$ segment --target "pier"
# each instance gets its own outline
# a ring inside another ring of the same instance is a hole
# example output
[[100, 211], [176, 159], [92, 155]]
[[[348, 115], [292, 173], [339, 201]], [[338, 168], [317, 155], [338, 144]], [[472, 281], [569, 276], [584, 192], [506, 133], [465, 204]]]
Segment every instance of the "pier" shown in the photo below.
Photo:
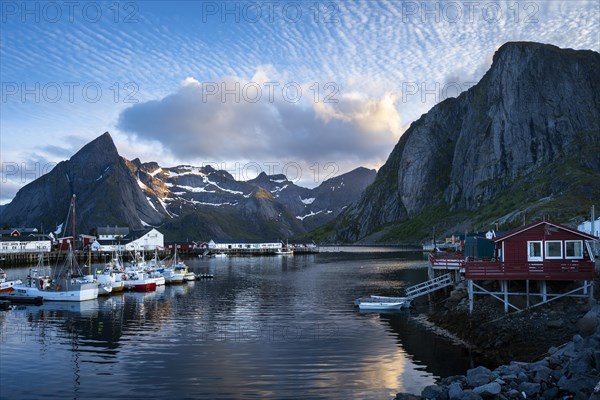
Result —
[[[0, 268], [34, 265], [38, 262], [38, 252], [13, 252], [9, 253], [0, 253]], [[113, 256], [111, 252], [94, 251], [92, 252], [76, 251], [75, 254], [78, 261], [85, 264], [90, 257], [92, 263], [104, 263], [110, 261]], [[50, 252], [44, 252], [44, 259], [52, 265], [62, 262], [68, 253], [64, 251], [52, 251]], [[171, 252], [167, 250], [159, 250], [158, 255], [160, 259], [171, 256]], [[125, 262], [133, 259], [133, 254], [129, 252], [125, 252], [121, 255]]]

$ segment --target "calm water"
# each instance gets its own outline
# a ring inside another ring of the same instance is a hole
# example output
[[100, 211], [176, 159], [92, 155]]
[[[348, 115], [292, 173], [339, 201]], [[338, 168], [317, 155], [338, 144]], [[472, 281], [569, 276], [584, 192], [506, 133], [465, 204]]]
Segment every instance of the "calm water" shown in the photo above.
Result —
[[[372, 294], [400, 294], [403, 287], [426, 280], [426, 265], [420, 253], [392, 252], [388, 249], [357, 249], [363, 253], [346, 248], [344, 252], [330, 252], [307, 256], [253, 258], [191, 259], [187, 262], [196, 273], [214, 273], [216, 279], [160, 288], [152, 293], [126, 293], [79, 304], [47, 303], [42, 306], [19, 306], [10, 311], [0, 311], [0, 399], [41, 398], [207, 398], [353, 398], [388, 399], [400, 391], [417, 393], [440, 377], [463, 373], [474, 364], [467, 351], [426, 330], [408, 313], [395, 314], [359, 313], [352, 303], [357, 296]], [[26, 269], [9, 270], [9, 276], [26, 276]]]

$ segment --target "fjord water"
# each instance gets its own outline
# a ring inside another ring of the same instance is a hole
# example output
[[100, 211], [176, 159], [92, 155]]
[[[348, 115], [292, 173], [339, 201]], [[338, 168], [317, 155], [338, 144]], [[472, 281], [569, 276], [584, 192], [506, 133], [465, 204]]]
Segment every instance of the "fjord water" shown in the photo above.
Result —
[[[335, 252], [289, 257], [238, 257], [186, 260], [196, 273], [212, 273], [216, 278], [176, 286], [160, 287], [152, 293], [126, 293], [81, 303], [47, 303], [42, 306], [17, 306], [13, 310], [0, 312], [0, 398], [174, 398], [390, 398], [400, 391], [417, 393], [440, 377], [464, 373], [474, 363], [467, 350], [429, 331], [415, 320], [415, 312], [393, 314], [359, 313], [352, 303], [356, 297], [369, 294], [400, 295], [403, 287], [426, 280], [426, 264], [422, 254], [379, 249], [334, 248]], [[27, 274], [27, 269], [8, 270], [11, 276]]]

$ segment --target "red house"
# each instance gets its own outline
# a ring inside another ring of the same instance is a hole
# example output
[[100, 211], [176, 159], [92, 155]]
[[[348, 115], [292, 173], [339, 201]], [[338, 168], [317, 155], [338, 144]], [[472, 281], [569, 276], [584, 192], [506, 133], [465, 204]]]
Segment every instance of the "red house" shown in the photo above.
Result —
[[594, 279], [595, 261], [588, 242], [598, 240], [595, 236], [561, 225], [547, 221], [541, 221], [517, 229], [493, 240], [495, 244], [495, 259], [489, 260], [474, 260], [465, 262], [465, 280], [531, 280], [544, 281], [548, 280], [581, 281], [590, 281]]

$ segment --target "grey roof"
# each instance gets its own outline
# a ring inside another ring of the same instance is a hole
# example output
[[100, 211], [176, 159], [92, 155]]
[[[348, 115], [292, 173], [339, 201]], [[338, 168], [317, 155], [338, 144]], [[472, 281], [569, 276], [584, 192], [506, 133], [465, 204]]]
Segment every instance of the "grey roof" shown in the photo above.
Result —
[[125, 236], [130, 233], [129, 232], [129, 228], [127, 227], [118, 227], [116, 226], [112, 227], [106, 226], [108, 227], [98, 227], [97, 229], [98, 235], [102, 235]]

